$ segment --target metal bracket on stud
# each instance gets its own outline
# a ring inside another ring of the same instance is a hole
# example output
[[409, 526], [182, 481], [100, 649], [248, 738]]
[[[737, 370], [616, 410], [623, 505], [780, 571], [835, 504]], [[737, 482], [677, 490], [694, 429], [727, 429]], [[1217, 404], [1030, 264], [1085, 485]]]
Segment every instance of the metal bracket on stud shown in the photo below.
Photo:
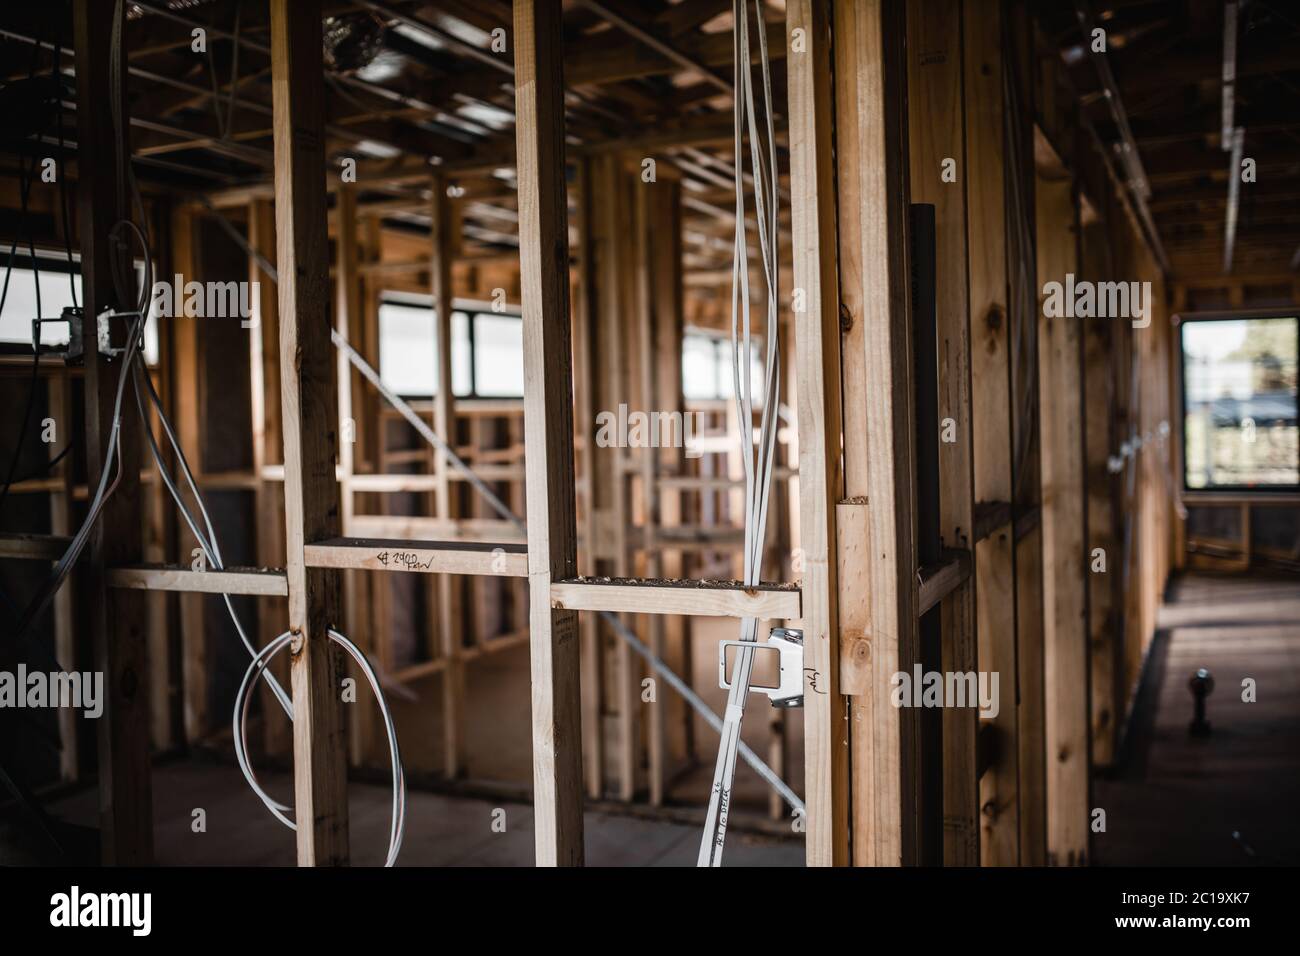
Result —
[[727, 672], [727, 647], [734, 646], [740, 648], [776, 650], [779, 656], [779, 679], [777, 687], [762, 687], [751, 684], [751, 691], [766, 694], [774, 707], [790, 708], [803, 706], [803, 635], [801, 629], [773, 628], [766, 642], [757, 642], [730, 640], [719, 642], [719, 686], [723, 689], [730, 689], [731, 685]]

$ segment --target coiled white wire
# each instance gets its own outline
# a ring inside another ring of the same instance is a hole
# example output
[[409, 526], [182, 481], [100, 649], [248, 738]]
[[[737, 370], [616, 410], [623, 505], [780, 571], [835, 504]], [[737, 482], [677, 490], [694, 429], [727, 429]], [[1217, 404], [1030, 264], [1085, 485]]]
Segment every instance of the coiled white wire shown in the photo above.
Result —
[[[257, 652], [246, 671], [235, 698], [232, 722], [236, 757], [247, 782], [275, 817], [295, 832], [297, 824], [286, 815], [293, 808], [277, 801], [264, 791], [258, 782], [247, 755], [247, 721], [251, 689], [259, 675], [270, 679], [270, 673], [265, 669], [270, 660], [291, 643], [293, 634], [286, 631]], [[354, 643], [331, 627], [328, 633], [331, 640], [341, 645], [363, 671], [380, 705], [388, 740], [393, 782], [393, 791], [388, 852], [384, 866], [395, 866], [404, 834], [406, 801], [406, 783], [393, 719], [380, 688], [378, 677], [365, 656]]]
[[[143, 430], [161, 478], [212, 568], [224, 570], [224, 561], [213, 525], [186, 458], [147, 371], [141, 374], [132, 352], [130, 371]], [[285, 632], [259, 651], [247, 635], [228, 595], [222, 594], [227, 610], [242, 642], [252, 658], [235, 701], [232, 727], [239, 767], [249, 785], [277, 819], [293, 830], [297, 825], [285, 815], [291, 808], [274, 800], [260, 787], [247, 755], [246, 730], [250, 689], [258, 676], [267, 681], [285, 713], [293, 720], [292, 701], [267, 668], [268, 661], [291, 641], [291, 632]], [[385, 866], [395, 865], [404, 832], [406, 797], [405, 778], [392, 715], [374, 670], [365, 656], [347, 637], [332, 629], [328, 636], [343, 647], [363, 671], [376, 697], [386, 727], [393, 773], [393, 802], [389, 843]], [[206, 533], [200, 529], [164, 463], [144, 405], [144, 391], [148, 395], [200, 512]]]

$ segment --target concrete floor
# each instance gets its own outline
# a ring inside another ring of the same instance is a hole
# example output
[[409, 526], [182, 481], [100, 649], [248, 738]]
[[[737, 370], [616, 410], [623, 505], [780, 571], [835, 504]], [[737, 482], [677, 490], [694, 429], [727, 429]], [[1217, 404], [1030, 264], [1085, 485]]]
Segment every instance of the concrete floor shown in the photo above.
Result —
[[[267, 812], [234, 766], [187, 762], [157, 767], [153, 775], [156, 855], [160, 865], [195, 866], [290, 866], [294, 864], [294, 836]], [[399, 864], [406, 866], [531, 866], [534, 858], [532, 809], [530, 805], [409, 791], [406, 835]], [[694, 866], [702, 827], [590, 812], [585, 816], [587, 864], [591, 866]], [[351, 846], [355, 865], [379, 865], [386, 851], [389, 823], [390, 789], [380, 786], [354, 783], [350, 789]], [[802, 842], [729, 833], [725, 861], [730, 866], [803, 866]], [[93, 788], [50, 805], [49, 813], [65, 822], [90, 827], [96, 822], [97, 797]], [[268, 774], [259, 780], [270, 795], [289, 803], [292, 782], [285, 774]], [[191, 828], [196, 808], [206, 811], [206, 832], [197, 833]], [[505, 833], [492, 830], [497, 809], [504, 810]]]
[[[1094, 805], [1107, 810], [1107, 832], [1093, 835], [1093, 857], [1100, 865], [1300, 865], [1300, 588], [1294, 580], [1191, 575], [1176, 581], [1158, 624], [1165, 633], [1152, 647], [1154, 678], [1150, 706], [1139, 709], [1127, 761], [1114, 779], [1099, 779], [1094, 786]], [[1187, 680], [1198, 667], [1209, 667], [1217, 684], [1206, 706], [1213, 733], [1207, 739], [1189, 736], [1193, 702]], [[1242, 702], [1242, 680], [1256, 681], [1257, 702]]]

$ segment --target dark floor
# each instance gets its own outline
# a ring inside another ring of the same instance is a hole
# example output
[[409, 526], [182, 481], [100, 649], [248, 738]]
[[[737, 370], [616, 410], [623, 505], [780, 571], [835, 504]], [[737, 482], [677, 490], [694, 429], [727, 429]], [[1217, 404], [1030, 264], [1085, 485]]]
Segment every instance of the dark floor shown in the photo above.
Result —
[[[1093, 860], [1102, 865], [1219, 865], [1300, 864], [1300, 585], [1294, 580], [1193, 575], [1176, 580], [1159, 621], [1160, 635], [1151, 650], [1152, 690], [1147, 708], [1138, 707], [1129, 755], [1115, 779], [1099, 779], [1094, 786], [1094, 805], [1106, 811], [1107, 832], [1093, 834]], [[1188, 735], [1193, 703], [1187, 680], [1199, 666], [1211, 670], [1216, 684], [1207, 706], [1213, 733], [1204, 739]], [[1255, 680], [1256, 703], [1243, 703], [1243, 679]]]
[[[222, 865], [289, 866], [294, 864], [294, 836], [265, 810], [234, 766], [187, 762], [158, 767], [153, 774], [156, 856], [161, 865]], [[532, 866], [534, 855], [531, 805], [410, 791], [408, 797], [406, 836], [399, 864], [411, 866]], [[702, 827], [590, 812], [585, 817], [587, 864], [594, 866], [694, 866]], [[380, 786], [353, 784], [349, 790], [352, 858], [356, 865], [378, 865], [386, 852], [389, 825], [390, 789]], [[726, 864], [736, 866], [802, 866], [804, 861], [802, 843], [734, 832], [727, 837]], [[93, 827], [97, 811], [97, 794], [93, 788], [48, 806], [51, 814], [65, 822]], [[289, 803], [291, 788], [287, 774], [268, 774], [259, 781], [272, 796]], [[193, 832], [194, 809], [205, 810], [206, 832]], [[492, 829], [497, 810], [504, 810], [505, 832]]]

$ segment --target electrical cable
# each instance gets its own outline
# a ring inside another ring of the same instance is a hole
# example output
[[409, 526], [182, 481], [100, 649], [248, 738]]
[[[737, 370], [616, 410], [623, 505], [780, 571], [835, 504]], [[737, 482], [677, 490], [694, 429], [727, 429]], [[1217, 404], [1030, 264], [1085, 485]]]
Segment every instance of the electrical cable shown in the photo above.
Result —
[[[20, 159], [20, 219], [27, 241], [33, 276], [37, 323], [33, 323], [33, 359], [24, 411], [20, 421], [20, 429], [3, 487], [0, 491], [0, 519], [3, 512], [22, 452], [35, 399], [36, 388], [39, 380], [39, 321], [42, 317], [42, 300], [40, 286], [40, 274], [29, 222], [29, 203], [32, 180], [35, 176], [37, 159], [34, 153], [31, 158], [31, 168], [28, 172], [26, 156]], [[16, 236], [11, 246], [3, 289], [0, 293], [0, 314], [2, 314], [7, 295], [11, 271], [18, 241]], [[34, 55], [31, 80], [35, 78], [36, 64]]]
[[[147, 369], [141, 377], [133, 366], [134, 390], [144, 434], [161, 479], [175, 501], [182, 516], [200, 546], [210, 566], [217, 571], [226, 569], [216, 535], [202, 497], [199, 493], [183, 451], [166, 416]], [[146, 381], [146, 388], [193, 496], [198, 505], [207, 532], [206, 536], [199, 528], [166, 467], [148, 419], [141, 392], [140, 377]], [[242, 642], [250, 655], [256, 658], [258, 651], [242, 626], [229, 594], [222, 594], [229, 615]], [[285, 713], [292, 719], [292, 701], [274, 676], [267, 673], [269, 685]]]
[[[137, 406], [150, 450], [162, 480], [186, 523], [214, 569], [224, 569], [224, 561], [213, 525], [186, 458], [147, 371], [134, 364], [132, 368]], [[292, 635], [288, 631], [258, 651], [245, 632], [228, 594], [223, 594], [228, 613], [252, 659], [236, 697], [232, 727], [238, 764], [245, 780], [276, 818], [293, 830], [297, 826], [286, 815], [292, 808], [272, 799], [260, 785], [247, 755], [247, 722], [251, 687], [259, 676], [265, 679], [288, 716], [293, 719], [292, 702], [267, 667], [270, 660], [290, 642]], [[400, 851], [404, 830], [406, 799], [406, 784], [392, 714], [375, 671], [363, 653], [346, 636], [330, 628], [329, 637], [342, 646], [363, 671], [376, 697], [388, 736], [393, 773], [393, 812], [386, 866], [394, 865]], [[207, 533], [201, 530], [165, 465], [146, 413], [143, 391], [147, 393], [199, 510]]]
[[[286, 815], [292, 808], [273, 799], [258, 783], [247, 754], [247, 721], [251, 689], [258, 675], [270, 675], [266, 667], [270, 660], [292, 642], [293, 634], [286, 631], [269, 643], [256, 655], [246, 671], [235, 698], [232, 722], [236, 755], [240, 768], [251, 787], [274, 816], [287, 827], [296, 831], [296, 823]], [[406, 803], [406, 783], [394, 721], [381, 690], [378, 677], [366, 657], [354, 643], [332, 627], [328, 632], [330, 639], [342, 646], [362, 670], [379, 703], [388, 740], [393, 780], [393, 792], [388, 853], [384, 865], [390, 867], [395, 865], [404, 836]]]
[[[345, 354], [351, 363], [376, 389], [384, 399], [406, 419], [408, 423], [456, 469], [499, 516], [521, 531], [527, 532], [525, 522], [510, 510], [468, 465], [397, 395], [384, 384], [378, 373], [337, 330], [331, 330], [332, 343]], [[671, 687], [678, 692], [709, 726], [722, 735], [725, 721], [649, 647], [643, 642], [613, 613], [599, 610], [598, 616]], [[785, 781], [762, 760], [744, 741], [736, 738], [738, 755], [796, 812], [804, 812], [804, 803]], [[208, 209], [214, 213], [217, 222], [273, 283], [278, 283], [278, 270], [220, 213], [204, 200]], [[779, 411], [780, 405], [774, 396], [771, 406]]]
[[[336, 329], [331, 334], [334, 345], [345, 353], [351, 363], [427, 442], [443, 455], [447, 462], [465, 476], [468, 482], [496, 513], [519, 530], [526, 532], [526, 526], [455, 452], [398, 396], [385, 385], [377, 372]], [[614, 613], [599, 610], [598, 616], [658, 674], [717, 732], [723, 733], [724, 720]], [[739, 756], [796, 811], [803, 812], [804, 804], [785, 781], [774, 771], [743, 741], [738, 741]], [[278, 270], [218, 213], [217, 221], [224, 226], [232, 237], [254, 260], [272, 282], [278, 283]]]
[[[744, 584], [752, 587], [760, 583], [780, 405], [779, 317], [779, 204], [772, 92], [763, 0], [756, 0], [753, 11], [757, 27], [762, 88], [761, 102], [755, 96], [749, 36], [750, 0], [733, 0], [734, 41], [734, 100], [735, 234], [732, 277], [732, 329], [733, 391], [739, 423], [745, 482]], [[758, 619], [745, 617], [740, 623], [740, 642], [732, 673], [704, 831], [697, 862], [698, 866], [721, 866], [743, 716], [750, 690], [755, 650], [742, 644], [757, 644]], [[757, 447], [753, 435], [754, 384], [752, 378], [754, 350], [748, 261], [747, 208], [743, 175], [745, 131], [748, 135], [755, 212], [764, 285], [766, 349], [763, 400]], [[763, 127], [759, 126], [757, 111], [762, 111]]]
[[[335, 330], [331, 335], [335, 346], [345, 353], [351, 363], [427, 442], [442, 454], [448, 463], [466, 476], [469, 483], [499, 515], [519, 530], [526, 532], [526, 524], [499, 500], [464, 460], [439, 438], [408, 404], [384, 385], [378, 372]], [[716, 731], [722, 734], [724, 722], [697, 693], [676, 674], [668, 664], [664, 661], [612, 612], [600, 611], [596, 614], [658, 674]], [[739, 756], [796, 811], [803, 811], [804, 804], [788, 785], [745, 742], [739, 741]], [[273, 269], [262, 259], [261, 265], [273, 281], [279, 281]]]

